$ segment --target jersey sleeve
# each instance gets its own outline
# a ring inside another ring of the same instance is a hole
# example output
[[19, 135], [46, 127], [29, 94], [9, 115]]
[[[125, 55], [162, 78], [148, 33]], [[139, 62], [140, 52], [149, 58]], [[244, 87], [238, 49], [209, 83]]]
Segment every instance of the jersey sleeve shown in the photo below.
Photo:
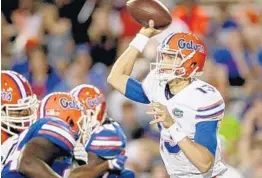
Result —
[[198, 98], [196, 104], [197, 104], [195, 108], [196, 109], [195, 120], [196, 124], [195, 125], [195, 132], [194, 141], [199, 144], [205, 147], [214, 155], [215, 155], [217, 146], [217, 134], [219, 122], [223, 119], [225, 108], [225, 104], [223, 99], [218, 90], [216, 89], [212, 86], [208, 84], [201, 84], [195, 91]]
[[119, 155], [122, 151], [124, 151], [126, 144], [126, 140], [125, 135], [117, 130], [116, 128], [111, 125], [107, 126], [102, 126], [92, 133], [91, 137], [89, 141], [86, 145], [85, 148], [87, 152], [91, 152], [102, 158], [107, 159], [112, 159]]
[[202, 104], [202, 106], [198, 107], [196, 111], [196, 115], [195, 117], [197, 121], [202, 122], [200, 121], [215, 120], [219, 120], [223, 118], [225, 109], [225, 105], [224, 101], [221, 96], [221, 98], [216, 98], [213, 100], [206, 103]]
[[194, 102], [191, 102], [192, 106], [196, 112], [195, 114], [195, 118], [196, 122], [206, 121], [211, 120], [219, 120], [223, 118], [225, 109], [225, 104], [223, 98], [218, 90], [214, 87], [206, 83], [201, 81], [199, 82], [196, 81], [196, 83], [195, 87], [191, 90], [189, 95]]
[[214, 121], [203, 121], [196, 124], [196, 130], [194, 138], [194, 141], [199, 144], [205, 147], [214, 155], [215, 155], [217, 146], [217, 136], [218, 122], [220, 122], [216, 120]]
[[76, 142], [76, 136], [72, 131], [70, 128], [70, 126], [65, 123], [61, 121], [57, 121], [51, 120], [53, 121], [49, 121], [43, 124], [37, 132], [35, 136], [39, 136], [43, 137], [47, 139], [54, 144], [66, 151], [72, 154], [74, 146], [75, 146]]
[[146, 94], [143, 89], [142, 84], [138, 81], [130, 77], [127, 82], [126, 87], [125, 96], [130, 99], [134, 101], [146, 104], [150, 103], [150, 102]]
[[136, 101], [142, 103], [148, 104], [153, 101], [157, 99], [155, 99], [157, 93], [159, 92], [158, 90], [159, 88], [157, 84], [158, 83], [159, 83], [158, 81], [154, 79], [155, 70], [154, 70], [150, 72], [143, 81], [142, 83], [132, 78], [129, 78], [127, 82], [125, 96], [134, 101]]

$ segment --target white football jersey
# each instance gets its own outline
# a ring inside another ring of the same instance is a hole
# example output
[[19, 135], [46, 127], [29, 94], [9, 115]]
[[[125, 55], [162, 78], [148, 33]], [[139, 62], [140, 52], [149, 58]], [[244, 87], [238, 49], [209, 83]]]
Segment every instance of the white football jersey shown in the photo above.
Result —
[[[158, 102], [166, 106], [169, 112], [172, 116], [181, 126], [183, 131], [190, 139], [194, 140], [194, 137], [196, 129], [196, 124], [203, 121], [223, 120], [225, 105], [222, 97], [217, 89], [207, 83], [197, 79], [194, 79], [191, 84], [169, 99], [166, 96], [167, 89], [165, 84], [161, 84], [159, 81], [154, 79], [154, 71], [151, 71], [145, 79], [142, 84], [144, 91], [151, 102]], [[219, 139], [217, 137], [217, 145], [214, 165], [207, 174], [202, 174], [187, 158], [176, 143], [172, 139], [168, 132], [160, 124], [158, 125], [161, 137], [160, 140], [160, 152], [168, 173], [173, 178], [209, 178], [221, 174], [227, 170], [226, 166], [222, 163], [220, 154], [221, 150]]]
[[2, 143], [1, 148], [1, 171], [3, 167], [3, 165], [4, 165], [9, 153], [13, 146], [17, 144], [18, 142], [18, 135], [13, 135], [15, 136], [10, 137], [4, 142]]

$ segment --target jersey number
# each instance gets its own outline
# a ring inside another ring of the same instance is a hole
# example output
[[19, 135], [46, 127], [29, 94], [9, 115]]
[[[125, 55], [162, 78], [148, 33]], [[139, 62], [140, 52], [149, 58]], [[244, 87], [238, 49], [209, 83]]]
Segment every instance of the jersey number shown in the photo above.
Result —
[[215, 92], [215, 89], [212, 87], [208, 85], [204, 85], [198, 88], [195, 88], [205, 94], [207, 94], [209, 92]]

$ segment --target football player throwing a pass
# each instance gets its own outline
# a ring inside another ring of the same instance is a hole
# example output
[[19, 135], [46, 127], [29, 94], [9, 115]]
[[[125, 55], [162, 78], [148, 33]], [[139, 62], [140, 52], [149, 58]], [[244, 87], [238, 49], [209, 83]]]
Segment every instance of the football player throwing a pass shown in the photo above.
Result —
[[150, 38], [161, 31], [154, 29], [154, 23], [151, 19], [148, 29], [144, 26], [130, 44], [126, 51], [118, 58], [114, 65], [108, 78], [108, 82], [116, 89], [130, 99], [142, 103], [149, 104], [149, 111], [146, 113], [155, 117], [151, 124], [157, 124], [161, 134], [160, 145], [160, 152], [168, 173], [171, 178], [210, 178], [215, 177], [219, 178], [226, 170], [225, 165], [221, 162], [220, 149], [220, 144], [217, 136], [217, 132], [219, 124], [223, 118], [225, 106], [224, 101], [217, 89], [207, 83], [197, 79], [196, 76], [202, 75], [207, 53], [207, 50], [202, 41], [197, 37], [190, 33], [171, 33], [162, 43], [157, 49], [157, 55], [156, 62], [150, 64], [150, 72], [142, 83], [130, 77], [131, 72], [135, 62], [138, 57], [142, 52], [147, 43]]

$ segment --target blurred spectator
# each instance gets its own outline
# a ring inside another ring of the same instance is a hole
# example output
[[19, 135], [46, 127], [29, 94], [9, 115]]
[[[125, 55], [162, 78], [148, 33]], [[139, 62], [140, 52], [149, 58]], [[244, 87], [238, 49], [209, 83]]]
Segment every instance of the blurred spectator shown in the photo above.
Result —
[[41, 48], [33, 48], [29, 53], [29, 71], [25, 76], [31, 84], [33, 92], [40, 98], [44, 97], [45, 95], [50, 93], [53, 89], [57, 83], [59, 83], [61, 79], [59, 75], [57, 73], [54, 68], [49, 65], [48, 66], [46, 55], [43, 49]]
[[97, 86], [99, 89], [103, 91], [103, 93], [107, 95], [109, 92], [109, 87], [106, 81], [108, 74], [108, 69], [106, 65], [102, 63], [97, 63], [91, 67], [89, 74], [90, 78], [90, 82], [93, 83], [91, 84]]
[[[119, 122], [121, 123], [123, 118], [125, 118], [122, 107], [124, 103], [128, 102], [132, 102], [135, 111], [136, 117], [140, 125], [144, 127], [144, 125], [148, 124], [149, 119], [151, 119], [151, 117], [145, 114], [145, 113], [147, 109], [147, 105], [129, 100], [119, 92], [115, 90], [113, 90], [108, 96], [107, 98], [108, 102], [108, 112], [111, 117], [115, 119]], [[150, 65], [148, 60], [143, 58], [139, 58], [136, 62], [131, 75], [132, 76], [137, 79], [137, 80], [142, 81], [148, 72]]]
[[54, 35], [50, 34], [46, 39], [47, 39], [47, 47], [49, 52], [47, 58], [48, 56], [48, 62], [52, 67], [56, 68], [61, 75], [64, 75], [67, 68], [71, 61], [72, 56], [74, 51], [74, 44], [70, 37], [70, 33], [69, 35], [68, 33], [69, 32], [58, 35]]
[[203, 76], [199, 78], [207, 82], [215, 87], [219, 90], [223, 97], [226, 102], [229, 98], [229, 95], [228, 90], [229, 84], [227, 78], [227, 71], [223, 65], [217, 64], [212, 60], [214, 59], [208, 59], [206, 62], [205, 66], [205, 70]]
[[243, 123], [243, 133], [241, 137], [239, 146], [240, 150], [239, 149], [240, 166], [241, 168], [244, 172], [246, 176], [250, 176], [253, 178], [257, 178], [261, 177], [262, 173], [262, 169], [261, 165], [262, 161], [261, 156], [262, 152], [262, 116], [261, 118], [262, 112], [262, 100], [261, 96], [255, 99], [253, 104], [250, 108], [245, 115]]
[[122, 104], [123, 120], [122, 118], [121, 122], [120, 122], [123, 127], [125, 134], [126, 132], [127, 138], [128, 140], [140, 138], [144, 135], [144, 131], [142, 127], [140, 125], [138, 121], [138, 119], [136, 115], [135, 108], [134, 104], [131, 103], [133, 102], [127, 101]]
[[82, 84], [89, 84], [94, 85], [101, 89], [104, 93], [108, 92], [107, 86], [105, 86], [106, 80], [107, 75], [104, 74], [108, 72], [102, 70], [107, 70], [104, 66], [104, 65], [97, 64], [93, 67], [96, 68], [96, 71], [90, 69], [92, 64], [92, 59], [85, 47], [81, 48], [80, 46], [76, 52], [75, 60], [72, 63], [67, 70], [65, 77], [55, 88], [54, 91], [69, 91], [76, 86]]
[[87, 31], [89, 28], [92, 21], [92, 18], [93, 12], [99, 2], [99, 0], [56, 0], [55, 3], [59, 9], [59, 17], [66, 18], [70, 20], [72, 25], [72, 35], [77, 45], [89, 42], [89, 39]]
[[261, 60], [262, 43], [261, 30], [262, 25], [259, 25], [258, 20], [258, 19], [250, 17], [246, 23], [242, 30], [243, 37], [244, 53], [246, 62], [248, 65], [248, 66], [252, 72], [252, 76], [254, 79], [255, 80], [260, 81], [262, 78], [262, 63], [260, 62]]
[[222, 178], [243, 178], [245, 177], [241, 174], [240, 170], [239, 170], [231, 165], [228, 164], [228, 153], [226, 147], [227, 147], [226, 145], [226, 141], [224, 137], [223, 136], [219, 136], [221, 145], [221, 153], [224, 160], [226, 160], [226, 165], [228, 169], [227, 170], [221, 177]]
[[[220, 63], [226, 66], [228, 71], [228, 78], [230, 85], [235, 86], [243, 86], [245, 82], [245, 78], [250, 74], [250, 72], [244, 59], [243, 58], [243, 47], [241, 42], [241, 38], [242, 38], [237, 28], [238, 28], [237, 24], [235, 22], [231, 21], [226, 21], [223, 25], [223, 29], [220, 33], [219, 40], [221, 45], [214, 53], [214, 58], [218, 64], [219, 63]], [[230, 40], [233, 39], [235, 40]]]
[[[55, 68], [56, 68], [61, 75], [64, 75], [66, 69], [69, 64], [72, 57], [72, 55], [74, 51], [74, 42], [72, 38], [71, 31], [71, 23], [68, 19], [64, 18], [59, 18], [59, 14], [58, 9], [55, 5], [49, 3], [45, 3], [42, 7], [42, 13], [44, 18], [45, 32], [45, 42], [47, 46], [48, 50], [48, 63]], [[59, 0], [55, 2], [59, 3]]]
[[262, 142], [261, 138], [259, 139], [254, 139], [251, 146], [252, 151], [251, 152], [251, 164], [249, 168], [249, 171], [245, 174], [254, 178], [261, 178], [262, 176], [262, 156], [261, 158], [262, 152]]
[[11, 24], [12, 22], [11, 16], [13, 11], [17, 9], [18, 8], [19, 0], [10, 0], [8, 1], [1, 1], [1, 11], [4, 16], [5, 16], [7, 23]]
[[110, 18], [112, 15], [111, 8], [110, 4], [106, 3], [103, 3], [100, 7], [95, 10], [93, 19], [88, 32], [91, 42], [90, 40], [91, 50], [91, 55], [94, 60], [94, 64], [96, 62], [101, 62], [107, 65], [108, 66], [112, 65], [115, 60], [116, 56], [117, 49], [117, 39], [115, 35], [112, 30], [112, 20], [114, 20]]
[[185, 0], [182, 5], [175, 7], [172, 11], [172, 15], [173, 17], [177, 17], [184, 21], [188, 26], [191, 32], [194, 33], [199, 36], [205, 35], [207, 33], [209, 20], [208, 16], [204, 9], [198, 4], [197, 4], [196, 0]]
[[12, 62], [10, 58], [10, 54], [8, 54], [8, 46], [7, 48], [9, 35], [8, 32], [8, 25], [5, 18], [3, 14], [1, 14], [1, 61], [2, 67], [0, 68], [5, 69], [10, 69], [10, 68], [12, 64]]
[[154, 159], [152, 163], [152, 172], [151, 177], [154, 178], [169, 178], [169, 175], [168, 175], [162, 160], [161, 157], [158, 157], [154, 158]]
[[150, 174], [147, 172], [150, 170], [152, 161], [155, 156], [159, 157], [159, 146], [157, 142], [147, 139], [136, 139], [138, 140], [130, 141], [127, 145], [126, 150], [126, 154], [128, 157], [127, 164], [126, 162], [127, 168], [133, 169], [135, 173], [137, 178], [151, 178]]
[[11, 17], [16, 31], [16, 37], [13, 48], [13, 52], [17, 54], [19, 54], [23, 52], [26, 46], [30, 48], [36, 46], [40, 44], [43, 36], [43, 19], [41, 13], [37, 8], [37, 1], [35, 0], [19, 0], [19, 4], [17, 9], [13, 12]]
[[92, 59], [88, 53], [89, 52], [84, 49], [76, 52], [75, 60], [72, 63], [67, 70], [64, 80], [60, 81], [62, 82], [58, 84], [54, 90], [55, 91], [62, 91], [66, 92], [69, 91], [76, 86], [82, 84], [86, 84], [90, 83], [90, 79], [88, 73], [92, 64]]
[[11, 70], [15, 71], [23, 75], [26, 75], [27, 74], [29, 70], [29, 66], [28, 57], [27, 55], [22, 55], [24, 56], [17, 57], [13, 56], [14, 59], [12, 59], [13, 61], [12, 63], [14, 64], [11, 66]]

